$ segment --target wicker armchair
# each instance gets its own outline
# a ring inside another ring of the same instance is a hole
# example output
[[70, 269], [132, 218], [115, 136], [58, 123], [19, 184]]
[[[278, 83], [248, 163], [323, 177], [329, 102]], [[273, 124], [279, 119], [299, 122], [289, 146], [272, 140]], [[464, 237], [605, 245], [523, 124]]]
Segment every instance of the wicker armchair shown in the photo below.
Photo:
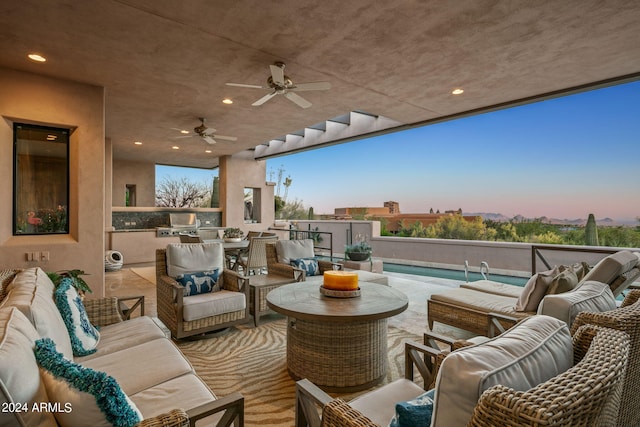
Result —
[[231, 270], [223, 268], [224, 264], [224, 251], [220, 243], [206, 243], [204, 244], [186, 244], [182, 246], [201, 246], [216, 245], [219, 255], [216, 264], [220, 271], [218, 281], [224, 292], [237, 292], [244, 295], [245, 308], [192, 320], [185, 320], [185, 299], [190, 297], [184, 297], [184, 287], [178, 284], [174, 278], [168, 275], [167, 260], [167, 249], [156, 249], [156, 288], [158, 317], [168, 328], [174, 338], [178, 339], [210, 332], [249, 321], [249, 287], [247, 283], [247, 278]]
[[[629, 336], [623, 332], [586, 324], [573, 336], [574, 366], [562, 373], [526, 391], [516, 391], [501, 385], [492, 386], [482, 394], [474, 409], [469, 425], [476, 426], [540, 426], [545, 425], [568, 426], [582, 425], [587, 426], [614, 426], [619, 409], [621, 389], [629, 354]], [[420, 369], [428, 368], [423, 361], [438, 357], [430, 347], [407, 343], [405, 350], [406, 369], [405, 379], [397, 380], [355, 399], [348, 403], [341, 399], [334, 399], [306, 379], [297, 382], [296, 426], [334, 426], [365, 427], [386, 424], [380, 420], [376, 423], [358, 408], [375, 406], [391, 408], [400, 400], [410, 400], [425, 392], [413, 382], [413, 364]], [[427, 376], [424, 380], [427, 389], [435, 381]], [[322, 408], [322, 420], [318, 413], [318, 406]], [[361, 403], [374, 394], [366, 404]], [[424, 359], [420, 357], [419, 352], [426, 355]]]
[[640, 412], [637, 407], [637, 401], [640, 390], [640, 290], [632, 290], [627, 295], [620, 308], [605, 312], [583, 312], [578, 315], [572, 326], [572, 332], [585, 324], [591, 324], [626, 332], [630, 338], [630, 346], [629, 361], [623, 385], [620, 410], [616, 426], [640, 426]]
[[[290, 277], [296, 281], [304, 281], [305, 277], [305, 272], [300, 269], [284, 263], [279, 262], [278, 252], [275, 243], [271, 243], [266, 245], [267, 270], [271, 273], [277, 274], [283, 276]], [[328, 270], [342, 270], [342, 265], [341, 264], [323, 260], [318, 260], [319, 269], [321, 274]], [[313, 249], [311, 251], [307, 256], [311, 257], [314, 256]], [[286, 244], [290, 241], [284, 241], [280, 240], [281, 244]], [[311, 242], [311, 249], [313, 246], [313, 241], [309, 239], [307, 240]], [[304, 242], [305, 240], [293, 241], [291, 242]]]

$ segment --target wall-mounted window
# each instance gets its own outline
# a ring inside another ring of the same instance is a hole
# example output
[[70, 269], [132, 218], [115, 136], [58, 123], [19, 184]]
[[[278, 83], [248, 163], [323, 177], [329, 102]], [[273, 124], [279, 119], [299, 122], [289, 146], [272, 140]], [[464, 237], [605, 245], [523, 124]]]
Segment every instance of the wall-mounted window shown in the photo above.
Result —
[[48, 127], [26, 124], [14, 123], [14, 178], [13, 235], [40, 234], [69, 234], [68, 220], [69, 180], [69, 129]]
[[244, 188], [244, 223], [257, 223], [261, 221], [261, 215], [260, 208], [261, 204], [260, 199], [260, 188]]

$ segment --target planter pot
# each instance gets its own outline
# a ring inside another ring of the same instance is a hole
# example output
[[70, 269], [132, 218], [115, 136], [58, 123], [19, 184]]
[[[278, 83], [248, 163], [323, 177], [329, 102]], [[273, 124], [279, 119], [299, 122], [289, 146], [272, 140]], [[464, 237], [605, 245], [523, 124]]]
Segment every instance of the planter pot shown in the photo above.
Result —
[[346, 254], [348, 258], [353, 261], [362, 261], [366, 260], [370, 257], [370, 253], [366, 252], [350, 252]]
[[224, 240], [226, 242], [230, 243], [234, 243], [241, 242], [242, 238], [241, 237], [233, 238], [229, 237], [225, 237]]

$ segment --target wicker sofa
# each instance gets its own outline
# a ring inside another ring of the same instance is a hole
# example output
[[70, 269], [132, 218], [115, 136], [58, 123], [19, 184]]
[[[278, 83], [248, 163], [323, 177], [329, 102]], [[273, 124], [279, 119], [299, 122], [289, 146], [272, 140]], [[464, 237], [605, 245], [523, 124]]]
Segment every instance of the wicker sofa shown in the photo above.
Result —
[[[545, 300], [554, 295], [548, 295], [541, 299], [541, 303], [533, 309], [525, 311], [517, 311], [516, 307], [524, 292], [528, 292], [530, 283], [535, 285], [537, 276], [535, 274], [524, 288], [517, 286], [485, 280], [464, 284], [459, 288], [448, 290], [431, 296], [427, 302], [428, 326], [432, 331], [435, 322], [439, 322], [481, 335], [489, 336], [491, 332], [493, 314], [505, 315], [501, 322], [504, 328], [510, 328], [517, 320], [536, 314], [545, 314], [553, 303], [546, 304]], [[588, 281], [594, 281], [608, 284], [614, 297], [618, 296], [621, 292], [629, 287], [640, 275], [640, 254], [624, 250], [615, 253], [604, 258], [585, 275], [577, 285], [575, 290]]]
[[[546, 425], [569, 426], [614, 426], [620, 407], [619, 397], [629, 355], [629, 337], [625, 332], [585, 324], [571, 337], [567, 326], [562, 321], [543, 315], [529, 317], [504, 334], [480, 345], [467, 347], [447, 354], [437, 353], [431, 348], [411, 343], [406, 344], [405, 358], [406, 362], [405, 378], [397, 380], [347, 402], [331, 397], [306, 379], [297, 382], [296, 426], [357, 427], [388, 426], [396, 413], [396, 404], [405, 401], [411, 401], [424, 394], [426, 389], [433, 387], [431, 426], [537, 426]], [[425, 389], [413, 382], [413, 364], [422, 372]], [[443, 359], [437, 373], [426, 368], [437, 358]], [[322, 407], [322, 420], [318, 415], [317, 406]]]
[[[117, 298], [88, 299], [84, 304], [91, 323], [100, 327], [100, 336], [94, 353], [76, 357], [72, 342], [78, 337], [71, 334], [53, 298], [55, 287], [44, 271], [37, 267], [24, 270], [5, 271], [0, 289], [3, 299], [0, 305], [0, 402], [4, 407], [13, 409], [0, 412], [0, 426], [56, 426], [62, 423], [59, 417], [66, 417], [65, 425], [101, 425], [92, 418], [101, 411], [95, 406], [99, 399], [110, 399], [114, 388], [120, 390], [139, 412], [141, 419], [137, 426], [186, 426], [203, 419], [218, 426], [243, 425], [244, 399], [238, 392], [219, 399], [198, 376], [189, 362], [155, 322], [150, 317], [142, 316], [123, 321]], [[51, 381], [61, 373], [44, 365], [37, 355], [43, 342], [53, 344], [60, 366], [66, 366], [64, 373], [86, 373], [85, 384], [89, 381], [88, 390], [83, 389], [75, 377], [67, 380]], [[107, 381], [108, 386], [96, 386], [95, 378]], [[118, 381], [116, 386], [106, 379], [107, 375]], [[82, 402], [83, 391], [90, 399]], [[43, 406], [49, 409], [41, 411], [32, 410]], [[89, 390], [101, 397], [92, 398]]]

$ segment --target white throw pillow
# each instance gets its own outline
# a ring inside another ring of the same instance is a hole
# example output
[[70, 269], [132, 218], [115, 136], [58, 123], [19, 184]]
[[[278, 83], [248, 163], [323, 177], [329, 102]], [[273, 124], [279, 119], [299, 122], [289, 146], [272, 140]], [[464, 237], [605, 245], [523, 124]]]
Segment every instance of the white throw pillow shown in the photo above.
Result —
[[122, 390], [115, 379], [102, 372], [87, 368], [66, 359], [55, 350], [55, 343], [47, 338], [36, 340], [34, 352], [36, 358], [41, 368], [41, 373], [50, 402], [58, 404], [58, 409], [54, 414], [59, 427], [74, 427], [79, 426], [102, 427], [115, 426], [126, 427], [135, 425], [143, 419], [142, 415], [135, 405]]
[[525, 312], [535, 312], [542, 299], [547, 292], [547, 290], [557, 273], [557, 268], [547, 271], [534, 274], [528, 281], [516, 303], [515, 308], [516, 311]]
[[59, 310], [68, 332], [74, 356], [85, 356], [94, 353], [98, 344], [100, 336], [99, 332], [90, 322], [82, 301], [76, 289], [72, 284], [72, 279], [66, 278], [60, 282], [54, 293], [55, 302]]

